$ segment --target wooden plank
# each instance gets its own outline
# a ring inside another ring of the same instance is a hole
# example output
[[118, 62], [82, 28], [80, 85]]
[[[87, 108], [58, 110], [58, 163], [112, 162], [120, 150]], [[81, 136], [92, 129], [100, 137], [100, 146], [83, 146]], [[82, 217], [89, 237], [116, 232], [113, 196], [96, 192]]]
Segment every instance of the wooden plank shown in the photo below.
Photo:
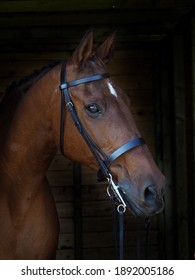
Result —
[[81, 180], [81, 166], [78, 164], [74, 163], [73, 174], [74, 194], [74, 217], [75, 223], [74, 227], [75, 235], [75, 259], [82, 259], [83, 244], [82, 233], [83, 235], [83, 230], [82, 211], [82, 199]]
[[104, 216], [102, 217], [84, 217], [83, 220], [83, 233], [87, 233], [94, 232], [98, 233], [99, 232], [107, 232], [112, 231], [112, 223], [113, 221], [111, 216], [104, 217]]
[[62, 250], [57, 250], [56, 253], [56, 260], [74, 260], [74, 249], [60, 249]]
[[59, 170], [55, 171], [51, 170], [47, 173], [47, 177], [49, 181], [50, 185], [55, 186], [74, 185], [73, 184], [73, 179], [71, 175], [72, 175], [72, 171], [65, 171], [67, 170], [61, 171], [57, 171]]
[[73, 203], [69, 202], [56, 202], [56, 206], [58, 214], [58, 217], [61, 218], [69, 218], [73, 217], [74, 213]]
[[[37, 61], [38, 64], [39, 62], [40, 61], [47, 61], [51, 62], [53, 60], [57, 60], [62, 59], [70, 55], [70, 52], [63, 51], [47, 52], [36, 53], [36, 52], [25, 53], [20, 51], [21, 52], [12, 52], [0, 53], [0, 60], [3, 61], [25, 61], [23, 62], [29, 61], [34, 62], [32, 61]], [[145, 59], [149, 64], [149, 62], [152, 57], [152, 53], [148, 48], [148, 50], [143, 48], [139, 49], [140, 48], [134, 49], [120, 50], [120, 48], [117, 48], [114, 55], [114, 59], [110, 62], [113, 67], [115, 65], [114, 61], [117, 60], [132, 60], [141, 60], [141, 58], [144, 63]]]
[[69, 233], [73, 234], [74, 232], [74, 219], [73, 217], [67, 218], [62, 217], [62, 218], [59, 219], [60, 225], [60, 234], [71, 234]]
[[61, 152], [60, 154], [58, 153], [54, 158], [50, 165], [49, 170], [50, 171], [71, 171], [72, 173], [73, 169], [73, 162], [70, 160], [61, 155]]
[[97, 2], [92, 2], [89, 0], [85, 0], [81, 3], [80, 1], [76, 1], [74, 0], [70, 2], [69, 1], [65, 3], [63, 0], [56, 0], [55, 2], [51, 1], [36, 1], [38, 0], [30, 1], [26, 1], [22, 0], [24, 1], [1, 1], [0, 4], [0, 11], [6, 13], [17, 13], [17, 12], [21, 13], [21, 12], [25, 13], [34, 12], [38, 13], [43, 12], [60, 12], [84, 10], [98, 9], [105, 9], [109, 8], [111, 4], [111, 0], [101, 0]]
[[119, 74], [121, 75], [114, 76], [114, 74], [112, 77], [113, 81], [117, 84], [119, 84], [120, 81], [120, 86], [125, 92], [127, 88], [128, 89], [132, 89], [143, 90], [143, 89], [147, 90], [151, 90], [153, 87], [151, 76], [146, 74], [147, 75], [130, 75], [130, 76], [123, 73]]
[[[128, 89], [124, 92], [130, 97], [131, 103], [130, 108], [131, 110], [135, 110], [137, 106], [138, 107], [143, 108], [149, 112], [151, 112], [152, 108], [153, 108], [154, 96], [154, 89], [146, 90], [148, 89]], [[145, 102], [143, 103], [143, 98]], [[120, 81], [119, 82], [120, 84]]]
[[[115, 258], [114, 253], [114, 249], [111, 247], [112, 248], [108, 247], [104, 248], [87, 248], [83, 250], [84, 259], [86, 260], [90, 259], [91, 260], [114, 260]], [[134, 260], [137, 258], [136, 255], [136, 247], [134, 246], [126, 246], [124, 252], [124, 259], [127, 260]], [[158, 251], [156, 250], [156, 246], [150, 246], [150, 259], [155, 260], [159, 260], [158, 255]], [[141, 249], [141, 259], [144, 259], [144, 254], [145, 250], [144, 245]]]
[[[83, 202], [96, 200], [97, 201], [107, 200], [108, 198], [107, 191], [107, 184], [105, 183], [101, 183], [101, 184], [96, 181], [95, 184], [89, 183], [89, 185], [82, 185], [82, 194]], [[84, 173], [84, 169], [86, 170], [87, 169], [86, 167], [84, 168], [82, 168], [83, 173]], [[94, 177], [94, 174], [92, 175], [93, 174], [89, 175]], [[89, 171], [90, 173], [90, 169], [88, 169]]]
[[159, 240], [161, 240], [159, 246], [159, 255], [160, 259], [174, 259], [174, 234], [170, 234], [173, 230], [173, 218], [174, 220], [172, 209], [173, 205], [172, 202], [174, 194], [172, 189], [173, 183], [173, 158], [172, 151], [173, 129], [173, 120], [172, 111], [173, 113], [172, 104], [172, 100], [170, 97], [170, 93], [172, 90], [170, 80], [172, 71], [172, 67], [171, 63], [172, 59], [170, 50], [170, 42], [164, 42], [161, 49], [155, 53], [154, 61], [155, 67], [155, 73], [154, 80], [156, 96], [156, 107], [155, 111], [156, 115], [156, 138], [157, 162], [162, 171], [165, 175], [167, 181], [165, 197], [165, 208], [163, 212], [159, 218]]
[[[112, 214], [111, 216], [99, 217], [100, 216], [87, 217], [83, 217], [83, 232], [87, 233], [94, 232], [107, 232], [112, 231], [113, 219]], [[131, 231], [136, 230], [137, 226], [137, 218], [133, 216], [133, 214], [128, 211], [129, 212], [125, 214], [124, 219], [124, 226], [126, 231]], [[158, 218], [157, 216], [150, 218], [151, 222], [151, 226], [150, 230], [152, 231], [158, 229]], [[140, 219], [139, 221], [140, 229], [144, 231], [145, 229], [145, 219]]]
[[192, 0], [183, 1], [183, 0], [178, 1], [170, 0], [171, 1], [167, 0], [157, 0], [156, 2], [156, 6], [159, 7], [185, 7], [190, 6], [194, 4], [194, 1]]
[[73, 185], [69, 185], [71, 186], [51, 186], [51, 190], [53, 195], [56, 202], [73, 202], [74, 198], [73, 189], [74, 189]]
[[[112, 247], [113, 245], [113, 241], [112, 232], [95, 232], [91, 233], [83, 233], [83, 238], [84, 248], [92, 248], [99, 247], [97, 248], [108, 247]], [[124, 234], [124, 245], [127, 246], [135, 246], [136, 242], [136, 238], [137, 234], [136, 231], [132, 231], [128, 232], [126, 231]], [[156, 231], [152, 231], [150, 234], [151, 237], [150, 242], [151, 246], [157, 244], [158, 237]], [[141, 234], [141, 245], [144, 246], [145, 244], [145, 231], [141, 231], [140, 236]]]
[[188, 238], [188, 220], [187, 189], [186, 150], [186, 139], [185, 135], [186, 131], [185, 106], [185, 82], [184, 78], [185, 76], [183, 45], [183, 35], [175, 35], [174, 40], [174, 87], [175, 109], [175, 162], [176, 168], [175, 173], [176, 185], [176, 189], [174, 190], [177, 203], [177, 209], [176, 207], [177, 215], [177, 223], [178, 245], [178, 259], [184, 259], [188, 258], [189, 247]]
[[194, 28], [193, 21], [188, 21], [184, 27], [184, 52], [185, 86], [185, 100], [186, 114], [185, 112], [186, 118], [186, 168], [187, 184], [186, 184], [188, 195], [187, 205], [188, 207], [188, 232], [189, 234], [188, 238], [189, 246], [188, 259], [194, 259], [195, 255], [195, 247], [191, 244], [195, 244], [194, 240], [195, 232], [195, 192], [194, 188], [195, 184], [195, 154], [194, 135], [195, 137], [194, 129], [195, 121], [194, 123], [195, 116], [194, 111], [195, 113], [194, 101], [195, 103], [193, 88], [194, 77], [193, 66], [192, 59], [193, 61], [193, 55], [194, 49], [193, 42], [194, 38], [193, 35], [195, 31]]
[[152, 64], [150, 56], [147, 60], [147, 58], [140, 58], [134, 57], [130, 58], [126, 57], [122, 58], [118, 58], [114, 57], [113, 61], [109, 66], [109, 72], [113, 75], [115, 75], [123, 73], [135, 75], [136, 74], [145, 74], [152, 73]]
[[[14, 45], [21, 43], [27, 44], [37, 44], [36, 39], [39, 39], [41, 44], [46, 44], [50, 42], [54, 44], [66, 42], [67, 43], [78, 43], [87, 30], [91, 29], [92, 25], [89, 21], [87, 25], [83, 25], [79, 24], [74, 26], [60, 26], [56, 28], [55, 26], [36, 26], [26, 27], [26, 26], [15, 28], [4, 28], [0, 30], [1, 38], [0, 47], [7, 43]], [[162, 26], [160, 25], [152, 26], [144, 24], [136, 27], [129, 25], [123, 25], [118, 27], [118, 31], [117, 42], [126, 42], [130, 41], [137, 39], [141, 40], [146, 41], [146, 39], [151, 40], [160, 39], [170, 28], [169, 23], [168, 26], [164, 24]], [[97, 25], [94, 34], [96, 43], [100, 43], [104, 39], [111, 33], [113, 29], [112, 25], [107, 25], [104, 23], [101, 25]], [[16, 41], [11, 42], [14, 38]]]
[[105, 216], [110, 216], [112, 215], [112, 211], [109, 199], [109, 197], [107, 201], [91, 201], [83, 203], [83, 217], [87, 217], [102, 216], [107, 217]]
[[70, 249], [74, 248], [74, 234], [66, 234], [68, 233], [64, 234], [60, 233], [59, 235], [58, 246], [58, 250], [61, 249]]
[[[97, 185], [97, 176], [95, 172], [88, 167], [84, 166], [82, 166], [82, 184], [85, 185]], [[101, 183], [101, 185], [104, 185], [104, 183]]]
[[0, 10], [2, 13], [33, 12], [39, 13], [42, 12], [61, 12], [80, 11], [85, 10], [89, 11], [94, 10], [99, 10], [99, 11], [107, 9], [110, 10], [119, 8], [128, 9], [143, 9], [148, 10], [146, 9], [162, 8], [160, 9], [170, 8], [183, 7], [182, 8], [191, 6], [193, 4], [193, 0], [185, 0], [185, 3], [181, 1], [167, 0], [164, 1], [160, 0], [156, 1], [154, 6], [153, 1], [149, 0], [142, 0], [138, 1], [134, 0], [122, 2], [122, 5], [120, 2], [109, 0], [101, 0], [95, 1], [85, 0], [81, 1], [73, 0], [65, 3], [63, 0], [56, 0], [55, 2], [51, 1], [43, 1], [33, 0], [29, 1], [19, 0], [11, 1], [0, 1]]
[[54, 61], [67, 58], [70, 54], [70, 52], [66, 51], [61, 51], [63, 52], [57, 51], [53, 52], [40, 52], [42, 53], [36, 52], [30, 52], [26, 53], [22, 52], [12, 52], [0, 53], [0, 61], [4, 62], [4, 61], [8, 62], [10, 61], [14, 63], [17, 62], [23, 63], [25, 64], [29, 62], [29, 64], [32, 63], [36, 62], [36, 64], [40, 64], [40, 62], [42, 66], [42, 62], [46, 65], [51, 62]]
[[[192, 106], [193, 118], [192, 116], [193, 126], [192, 124], [193, 134], [192, 132], [193, 138], [192, 143], [194, 153], [193, 154], [193, 163], [191, 169], [192, 167], [193, 177], [190, 179], [193, 180], [192, 186], [194, 186], [195, 184], [195, 19], [193, 16], [192, 21], [192, 39], [191, 37], [192, 43], [192, 62], [193, 60], [192, 69], [192, 83], [193, 81], [192, 88], [192, 93], [193, 97]], [[192, 229], [191, 230], [191, 237], [189, 238], [192, 238], [192, 236], [195, 236], [195, 192], [194, 187], [192, 187], [193, 189], [191, 196], [191, 203], [190, 201], [191, 209], [191, 216], [192, 214], [191, 225]], [[191, 252], [195, 248], [190, 248]], [[192, 242], [194, 242], [194, 237], [193, 240]], [[193, 252], [194, 253], [195, 255], [195, 252]]]
[[[113, 63], [114, 63], [114, 60], [117, 59], [125, 59], [129, 60], [134, 59], [142, 59], [143, 63], [146, 59], [146, 62], [149, 62], [149, 59], [152, 59], [153, 55], [153, 53], [150, 48], [131, 48], [123, 50], [119, 49], [121, 48], [116, 48], [116, 52], [115, 52], [113, 61], [110, 62]], [[117, 33], [118, 35], [118, 32]]]
[[6, 28], [16, 28], [25, 26], [28, 27], [38, 27], [42, 26], [49, 27], [53, 26], [58, 27], [69, 25], [75, 26], [75, 25], [100, 24], [104, 23], [105, 24], [114, 25], [115, 27], [116, 22], [120, 22], [120, 26], [123, 25], [132, 24], [138, 26], [145, 24], [150, 25], [155, 25], [160, 26], [160, 24], [167, 25], [165, 24], [174, 25], [184, 11], [178, 10], [177, 9], [171, 10], [167, 9], [167, 10], [154, 9], [146, 12], [144, 9], [138, 10], [127, 10], [123, 9], [119, 11], [113, 10], [112, 12], [108, 11], [101, 11], [101, 18], [99, 15], [99, 11], [95, 10], [91, 10], [90, 13], [85, 10], [79, 10], [79, 13], [68, 13], [54, 12], [46, 14], [45, 11], [34, 14], [32, 13], [25, 14], [27, 13], [19, 14], [15, 13], [11, 15], [11, 20], [10, 19], [10, 15], [2, 13], [0, 19], [0, 26]]

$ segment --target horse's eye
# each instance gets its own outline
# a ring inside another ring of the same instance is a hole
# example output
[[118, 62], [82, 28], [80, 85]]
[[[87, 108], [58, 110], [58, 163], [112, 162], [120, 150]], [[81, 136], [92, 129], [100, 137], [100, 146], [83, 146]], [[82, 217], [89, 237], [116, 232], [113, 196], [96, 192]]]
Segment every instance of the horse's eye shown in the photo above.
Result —
[[87, 111], [89, 113], [93, 115], [97, 115], [101, 113], [101, 110], [98, 104], [94, 103], [90, 104], [89, 104], [85, 106], [85, 108]]

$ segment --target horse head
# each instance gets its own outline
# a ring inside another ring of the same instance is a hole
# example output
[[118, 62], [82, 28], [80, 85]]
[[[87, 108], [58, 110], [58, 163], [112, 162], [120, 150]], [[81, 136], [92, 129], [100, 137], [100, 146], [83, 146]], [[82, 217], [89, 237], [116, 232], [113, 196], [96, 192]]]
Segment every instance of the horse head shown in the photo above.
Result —
[[[66, 67], [66, 82], [71, 84], [71, 81], [83, 81], [83, 78], [100, 75], [102, 78], [96, 81], [73, 83], [74, 85], [69, 87], [69, 94], [75, 109], [77, 115], [80, 121], [95, 145], [101, 151], [107, 156], [111, 154], [126, 143], [130, 141], [141, 137], [130, 110], [130, 98], [125, 94], [121, 88], [114, 84], [111, 78], [105, 74], [107, 66], [113, 55], [115, 43], [115, 33], [111, 34], [95, 52], [92, 50], [93, 40], [93, 34], [90, 30], [84, 37], [81, 42], [67, 62]], [[136, 146], [132, 149], [120, 154], [115, 160], [113, 160], [109, 167], [114, 183], [118, 185], [121, 193], [129, 208], [138, 216], [150, 216], [160, 212], [163, 208], [163, 197], [165, 190], [165, 179], [163, 175], [156, 165], [146, 144], [144, 142]], [[64, 128], [63, 141], [64, 154], [72, 160], [88, 166], [97, 171], [99, 167], [97, 162], [90, 150], [74, 125], [71, 116], [67, 109], [64, 115], [63, 130]]]

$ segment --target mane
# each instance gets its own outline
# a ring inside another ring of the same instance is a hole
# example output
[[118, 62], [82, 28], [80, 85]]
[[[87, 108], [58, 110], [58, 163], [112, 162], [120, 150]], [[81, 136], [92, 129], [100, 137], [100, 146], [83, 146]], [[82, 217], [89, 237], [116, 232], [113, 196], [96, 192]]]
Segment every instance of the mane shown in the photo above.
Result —
[[29, 75], [24, 77], [17, 81], [13, 81], [7, 88], [4, 96], [1, 102], [0, 103], [0, 114], [5, 113], [7, 107], [7, 103], [8, 104], [12, 103], [15, 108], [22, 96], [25, 95], [29, 88], [37, 81], [53, 68], [61, 62], [62, 61], [55, 61], [54, 63], [46, 65], [40, 69], [37, 69], [33, 71], [34, 72]]
[[32, 84], [33, 83], [40, 78], [50, 70], [62, 61], [56, 61], [53, 63], [51, 63], [47, 65], [42, 67], [41, 69], [37, 69], [33, 71], [30, 75], [24, 77], [17, 81], [13, 81], [7, 88], [6, 91], [6, 95], [10, 93], [14, 90], [16, 90], [20, 87], [28, 83], [28, 88], [30, 88]]

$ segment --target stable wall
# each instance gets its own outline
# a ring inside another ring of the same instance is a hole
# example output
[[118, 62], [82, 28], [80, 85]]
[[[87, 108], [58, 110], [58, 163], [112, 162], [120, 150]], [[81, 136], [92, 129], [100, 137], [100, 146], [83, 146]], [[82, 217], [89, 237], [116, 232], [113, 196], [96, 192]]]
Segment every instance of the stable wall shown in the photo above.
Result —
[[164, 235], [162, 239], [163, 254], [165, 259], [194, 259], [195, 245], [194, 241], [195, 231], [195, 210], [194, 206], [195, 202], [194, 175], [195, 175], [194, 162], [194, 111], [194, 57], [195, 49], [194, 45], [195, 29], [194, 18], [189, 18], [175, 29], [161, 44], [157, 63], [158, 78], [157, 78], [159, 86], [156, 91], [158, 96], [156, 105], [159, 109], [158, 119], [160, 124], [159, 131], [161, 137], [159, 140], [159, 161], [168, 181], [165, 199], [164, 224]]

